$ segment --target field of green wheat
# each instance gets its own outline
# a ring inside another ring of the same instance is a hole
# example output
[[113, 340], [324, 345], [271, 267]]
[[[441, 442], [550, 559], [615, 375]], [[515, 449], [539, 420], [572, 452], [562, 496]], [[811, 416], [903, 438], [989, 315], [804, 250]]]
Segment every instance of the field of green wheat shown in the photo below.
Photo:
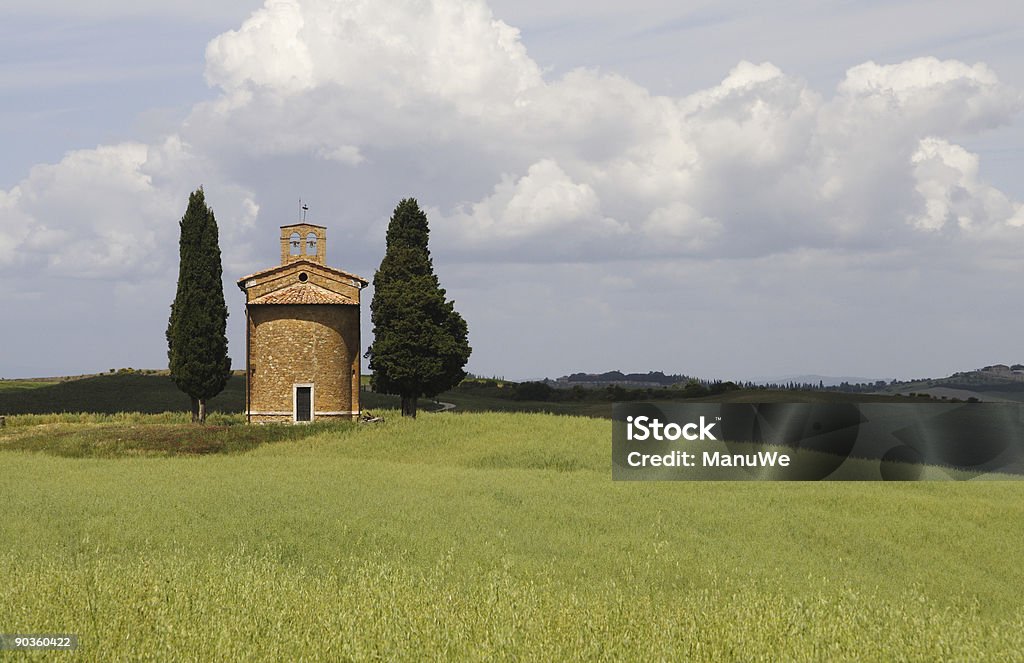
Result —
[[[14, 416], [0, 434], [0, 633], [68, 633], [81, 638], [77, 654], [51, 653], [52, 660], [651, 660], [766, 661], [1017, 660], [1024, 649], [1024, 572], [1019, 561], [1024, 532], [1024, 482], [818, 483], [612, 482], [609, 420], [516, 413], [423, 414], [412, 422], [388, 412], [383, 423], [280, 427], [241, 426], [228, 414], [201, 428], [184, 423], [180, 415]], [[0, 651], [0, 660], [39, 660], [41, 655]]]

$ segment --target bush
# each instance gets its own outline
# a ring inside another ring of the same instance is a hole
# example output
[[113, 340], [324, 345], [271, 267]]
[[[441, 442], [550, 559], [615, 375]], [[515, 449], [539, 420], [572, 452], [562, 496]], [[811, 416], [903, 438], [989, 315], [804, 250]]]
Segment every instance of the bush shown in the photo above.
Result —
[[552, 400], [555, 390], [544, 382], [535, 381], [520, 383], [514, 386], [513, 399], [519, 401], [529, 400], [530, 401], [547, 401]]

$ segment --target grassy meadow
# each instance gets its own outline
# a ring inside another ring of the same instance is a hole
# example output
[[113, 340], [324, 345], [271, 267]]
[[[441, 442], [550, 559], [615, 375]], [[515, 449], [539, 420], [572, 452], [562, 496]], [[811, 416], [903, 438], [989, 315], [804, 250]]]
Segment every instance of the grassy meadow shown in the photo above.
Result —
[[21, 392], [44, 387], [51, 387], [59, 383], [58, 381], [40, 380], [0, 380], [0, 393], [4, 393]]
[[[0, 433], [0, 632], [75, 633], [81, 637], [75, 660], [345, 660], [502, 659], [767, 661], [1017, 660], [1024, 649], [1024, 579], [1019, 550], [1024, 537], [1024, 485], [1018, 482], [823, 483], [611, 482], [608, 420], [518, 413], [425, 414], [409, 422], [388, 411], [384, 423], [241, 427], [235, 414], [216, 415], [205, 429], [184, 423], [183, 415], [13, 415]], [[2, 660], [61, 659], [69, 655], [2, 652]]]

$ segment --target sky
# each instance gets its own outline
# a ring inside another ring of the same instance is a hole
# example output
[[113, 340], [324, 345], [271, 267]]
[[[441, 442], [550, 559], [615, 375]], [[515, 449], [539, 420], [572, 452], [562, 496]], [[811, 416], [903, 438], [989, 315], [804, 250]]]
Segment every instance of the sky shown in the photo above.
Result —
[[[244, 367], [244, 298], [235, 280], [279, 262], [278, 226], [297, 221], [299, 198], [309, 206], [308, 221], [327, 226], [327, 264], [371, 278], [383, 255], [386, 224], [398, 200], [414, 196], [429, 216], [434, 270], [469, 324], [473, 374], [524, 380], [583, 372], [659, 370], [721, 380], [818, 373], [888, 379], [939, 376], [996, 363], [1024, 362], [1024, 178], [1024, 5], [1003, 1], [727, 2], [532, 0], [289, 0], [204, 2], [7, 0], [0, 27], [0, 377], [33, 377], [167, 366], [165, 331], [177, 273], [177, 231], [190, 191], [202, 185], [220, 228], [234, 367]], [[368, 287], [362, 316], [364, 347], [371, 341]]]

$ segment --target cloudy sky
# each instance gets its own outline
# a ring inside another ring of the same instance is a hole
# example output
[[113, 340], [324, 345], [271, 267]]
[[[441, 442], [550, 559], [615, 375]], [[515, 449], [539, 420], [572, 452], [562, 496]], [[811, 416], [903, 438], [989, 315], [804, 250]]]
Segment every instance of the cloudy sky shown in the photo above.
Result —
[[[309, 221], [328, 226], [328, 263], [371, 278], [382, 256], [385, 225], [398, 199], [414, 196], [429, 213], [435, 269], [470, 326], [471, 372], [519, 379], [578, 372], [659, 370], [728, 379], [807, 373], [894, 378], [940, 375], [994, 363], [1024, 362], [1024, 7], [1017, 1], [713, 2], [569, 0], [332, 0], [128, 1], [7, 0], [0, 25], [0, 377], [41, 376], [167, 365], [164, 332], [176, 279], [178, 223], [191, 190], [202, 184], [220, 224], [232, 357], [243, 366], [243, 299], [234, 279], [278, 262], [277, 226], [296, 220], [299, 197], [309, 204]], [[370, 340], [368, 305], [364, 311], [364, 338]]]

